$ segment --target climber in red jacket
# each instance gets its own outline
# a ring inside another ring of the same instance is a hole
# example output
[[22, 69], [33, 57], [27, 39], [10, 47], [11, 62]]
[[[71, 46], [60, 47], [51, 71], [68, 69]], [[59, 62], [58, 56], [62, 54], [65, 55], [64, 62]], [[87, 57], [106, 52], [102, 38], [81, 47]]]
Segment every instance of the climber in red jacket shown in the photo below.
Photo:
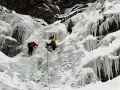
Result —
[[28, 55], [32, 55], [33, 49], [35, 47], [39, 45], [37, 44], [33, 41], [31, 42], [29, 42], [28, 45]]

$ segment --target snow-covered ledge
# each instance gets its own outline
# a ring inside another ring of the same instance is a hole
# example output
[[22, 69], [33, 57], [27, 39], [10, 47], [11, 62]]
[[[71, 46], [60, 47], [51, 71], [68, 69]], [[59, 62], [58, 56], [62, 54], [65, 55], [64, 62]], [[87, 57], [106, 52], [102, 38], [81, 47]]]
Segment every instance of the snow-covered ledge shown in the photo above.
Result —
[[84, 67], [89, 67], [93, 68], [94, 71], [97, 76], [98, 74], [98, 76], [101, 80], [105, 79], [104, 81], [108, 79], [110, 79], [116, 77], [119, 73], [120, 69], [119, 64], [120, 63], [119, 60], [120, 56], [119, 58], [120, 48], [120, 42], [119, 44], [120, 38], [117, 38], [111, 42], [107, 48], [107, 46], [99, 47], [99, 48], [92, 51], [86, 54], [86, 55], [83, 59], [82, 57], [81, 63], [83, 66]]

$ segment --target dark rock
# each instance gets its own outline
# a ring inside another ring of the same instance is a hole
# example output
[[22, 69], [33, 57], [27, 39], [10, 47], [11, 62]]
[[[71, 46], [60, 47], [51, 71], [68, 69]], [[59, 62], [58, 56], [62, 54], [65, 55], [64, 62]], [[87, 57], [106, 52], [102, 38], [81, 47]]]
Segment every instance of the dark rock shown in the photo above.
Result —
[[61, 13], [65, 13], [64, 12], [66, 8], [70, 8], [77, 4], [83, 4], [90, 3], [95, 1], [97, 0], [61, 0], [60, 4], [58, 5], [60, 8]]
[[72, 28], [74, 25], [73, 20], [72, 22], [71, 18], [68, 24], [67, 30], [69, 33], [70, 35], [72, 32]]
[[[0, 0], [0, 5], [2, 5], [8, 8], [8, 9], [16, 11], [18, 13], [30, 15], [34, 17], [40, 18], [45, 20], [45, 21], [49, 23], [53, 23], [55, 20], [55, 15], [60, 13], [64, 13], [64, 12], [66, 8], [70, 8], [77, 4], [84, 4], [96, 1], [97, 0]], [[59, 9], [60, 7], [60, 11]]]
[[4, 42], [0, 45], [1, 47], [1, 51], [6, 55], [12, 57], [16, 55], [21, 52], [21, 49], [17, 49], [17, 46], [21, 45], [17, 42], [18, 41], [7, 39], [9, 38], [4, 38], [5, 42]]
[[34, 17], [41, 18], [43, 19], [49, 23], [55, 22], [54, 21], [54, 15], [59, 13], [59, 11], [55, 3], [51, 0], [0, 0], [0, 4], [4, 6], [9, 9], [16, 11], [18, 13], [30, 15]]

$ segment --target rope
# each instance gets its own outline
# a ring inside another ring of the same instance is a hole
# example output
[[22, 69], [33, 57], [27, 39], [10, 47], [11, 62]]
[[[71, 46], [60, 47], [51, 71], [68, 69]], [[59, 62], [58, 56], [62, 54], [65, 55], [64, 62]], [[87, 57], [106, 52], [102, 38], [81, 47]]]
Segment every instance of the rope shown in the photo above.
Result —
[[49, 67], [48, 56], [48, 49], [47, 52], [47, 68], [48, 78], [47, 76], [48, 82], [48, 86], [49, 90], [50, 90], [50, 86], [49, 79]]

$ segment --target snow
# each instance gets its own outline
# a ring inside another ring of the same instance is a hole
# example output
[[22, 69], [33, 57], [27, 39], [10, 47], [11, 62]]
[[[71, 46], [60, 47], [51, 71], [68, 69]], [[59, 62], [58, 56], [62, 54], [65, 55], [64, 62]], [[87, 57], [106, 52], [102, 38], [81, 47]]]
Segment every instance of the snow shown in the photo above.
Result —
[[[85, 56], [83, 60], [82, 60], [84, 64], [83, 65], [88, 62], [89, 62], [90, 59], [91, 62], [91, 59], [95, 59], [100, 56], [102, 57], [106, 55], [110, 55], [108, 54], [112, 53], [118, 49], [119, 49], [120, 46], [119, 41], [120, 39], [117, 39], [114, 41], [113, 42], [109, 47], [99, 47], [98, 49], [91, 51], [87, 56], [86, 54], [86, 58]], [[89, 60], [88, 59], [89, 57]]]
[[119, 90], [120, 89], [119, 85], [120, 77], [118, 77], [112, 80], [108, 80], [110, 81], [103, 83], [99, 81], [100, 82], [92, 83], [91, 84], [84, 86], [86, 87], [78, 88], [79, 89], [75, 88], [72, 88], [68, 86], [55, 87], [51, 87], [50, 90], [91, 90], [89, 89], [96, 90], [116, 90], [114, 89]]
[[120, 2], [119, 4], [120, 1], [119, 0], [115, 0], [112, 2], [108, 2], [110, 1], [106, 0], [104, 5], [107, 10], [103, 13], [106, 14], [111, 14], [116, 13], [120, 13], [119, 9], [120, 7]]
[[99, 42], [99, 46], [109, 46], [110, 42], [111, 44], [112, 42], [113, 41], [117, 38], [119, 38], [120, 32], [120, 30], [117, 31], [109, 34], [105, 37], [103, 38], [105, 39], [103, 39]]

